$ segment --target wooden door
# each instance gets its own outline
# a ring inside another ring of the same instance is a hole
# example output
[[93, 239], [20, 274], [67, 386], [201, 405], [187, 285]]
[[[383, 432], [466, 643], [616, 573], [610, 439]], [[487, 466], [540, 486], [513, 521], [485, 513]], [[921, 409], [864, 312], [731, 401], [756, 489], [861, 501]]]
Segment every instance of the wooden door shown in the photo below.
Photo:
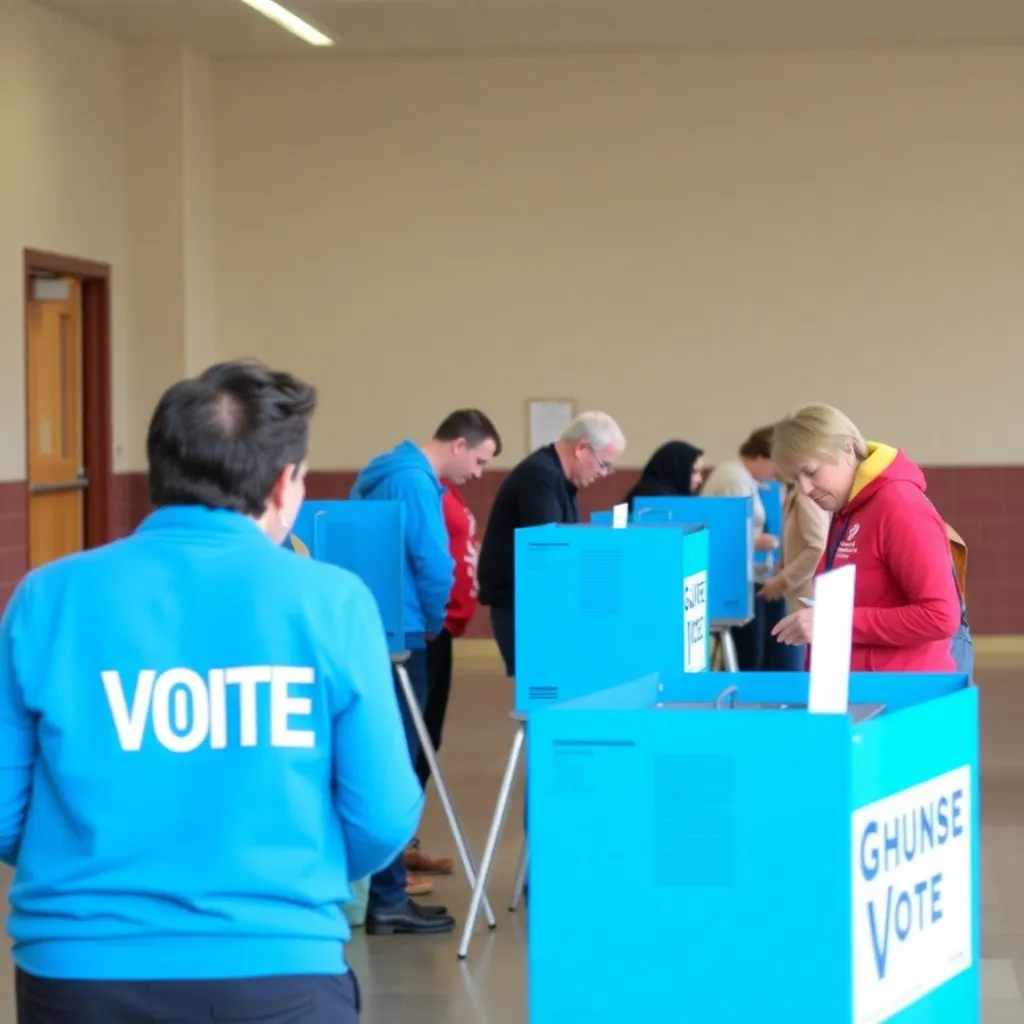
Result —
[[76, 279], [31, 277], [27, 310], [27, 407], [30, 569], [84, 548], [84, 495], [89, 483], [84, 472], [81, 285]]

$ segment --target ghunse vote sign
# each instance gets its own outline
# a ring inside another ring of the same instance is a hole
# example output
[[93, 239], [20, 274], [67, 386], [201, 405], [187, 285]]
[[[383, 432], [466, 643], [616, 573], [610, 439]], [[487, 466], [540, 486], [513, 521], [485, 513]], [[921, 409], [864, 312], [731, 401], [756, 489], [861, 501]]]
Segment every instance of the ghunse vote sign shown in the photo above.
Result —
[[970, 767], [964, 766], [856, 810], [852, 815], [853, 863], [853, 1024], [872, 1024], [887, 1020], [972, 965], [973, 918], [972, 859], [972, 780]]

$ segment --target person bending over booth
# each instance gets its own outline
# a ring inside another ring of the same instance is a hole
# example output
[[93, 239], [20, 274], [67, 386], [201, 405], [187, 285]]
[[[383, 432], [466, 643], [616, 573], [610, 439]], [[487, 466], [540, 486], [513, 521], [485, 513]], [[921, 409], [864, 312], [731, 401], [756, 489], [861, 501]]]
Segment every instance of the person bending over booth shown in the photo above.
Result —
[[497, 491], [483, 541], [479, 562], [480, 604], [490, 607], [493, 632], [509, 678], [515, 675], [514, 579], [515, 557], [515, 532], [518, 528], [551, 524], [573, 524], [579, 521], [577, 490], [612, 473], [625, 448], [625, 438], [615, 419], [603, 412], [584, 412], [569, 424], [557, 442], [540, 448], [526, 457], [510, 472]]
[[[779, 548], [779, 538], [764, 532], [766, 516], [759, 485], [773, 479], [776, 471], [772, 461], [772, 427], [764, 427], [752, 432], [740, 447], [737, 459], [728, 460], [715, 467], [709, 475], [701, 492], [703, 496], [738, 497], [752, 497], [754, 509], [755, 548], [760, 551], [774, 552]], [[747, 624], [732, 630], [739, 671], [759, 671], [764, 670], [771, 628], [783, 617], [784, 607], [781, 599], [765, 600], [761, 594], [761, 587], [774, 570], [770, 564], [755, 563], [753, 570], [755, 585], [754, 617]]]
[[[772, 457], [785, 475], [832, 517], [818, 573], [851, 564], [856, 566], [851, 671], [914, 672], [952, 672], [956, 669], [950, 646], [961, 625], [961, 604], [954, 573], [947, 526], [927, 496], [924, 472], [900, 449], [867, 440], [845, 414], [829, 405], [808, 406], [778, 423], [775, 428]], [[795, 611], [776, 626], [775, 633], [784, 644], [808, 644], [811, 638], [813, 607]]]
[[[478, 591], [477, 576], [478, 548], [476, 540], [476, 520], [461, 493], [451, 480], [441, 479], [445, 490], [442, 500], [444, 519], [449, 538], [450, 552], [455, 564], [455, 575], [444, 625], [440, 633], [427, 645], [428, 679], [428, 695], [424, 717], [435, 751], [440, 750], [453, 676], [453, 639], [463, 636], [477, 609]], [[424, 875], [450, 874], [455, 867], [451, 858], [432, 858], [421, 850], [419, 840], [415, 839], [404, 858], [406, 870]], [[421, 784], [425, 788], [431, 776], [430, 764], [421, 749], [417, 764], [417, 771]], [[494, 455], [501, 454], [500, 440]]]
[[197, 1024], [214, 1020], [351, 1024], [359, 1020], [358, 983], [343, 961], [350, 932], [341, 906], [351, 899], [351, 885], [400, 854], [417, 827], [422, 803], [391, 682], [384, 628], [373, 595], [359, 578], [334, 566], [301, 558], [281, 547], [304, 499], [309, 422], [316, 392], [291, 376], [250, 363], [226, 363], [172, 386], [159, 401], [147, 437], [149, 496], [155, 511], [126, 539], [49, 563], [24, 577], [7, 607], [0, 630], [0, 859], [14, 866], [10, 918], [19, 1024]]
[[[454, 565], [442, 511], [442, 477], [459, 482], [478, 477], [498, 449], [499, 437], [491, 420], [477, 409], [462, 409], [447, 415], [430, 440], [421, 446], [408, 439], [372, 460], [357, 477], [349, 496], [354, 500], [400, 501], [404, 506], [407, 567], [404, 602], [406, 639], [410, 652], [406, 667], [421, 712], [427, 707], [429, 681], [427, 646], [442, 630], [453, 582]], [[410, 898], [404, 852], [371, 879], [365, 926], [368, 934], [435, 933], [453, 930], [454, 920], [443, 907], [423, 907]], [[396, 676], [394, 682], [406, 730], [409, 753], [414, 763], [420, 754], [419, 740]], [[413, 879], [412, 894], [424, 895], [433, 888], [429, 879]]]
[[700, 490], [704, 469], [704, 451], [684, 441], [674, 440], [661, 445], [654, 453], [643, 468], [637, 482], [627, 493], [622, 500], [629, 505], [630, 513], [634, 511], [635, 499], [643, 497], [682, 497], [694, 495]]

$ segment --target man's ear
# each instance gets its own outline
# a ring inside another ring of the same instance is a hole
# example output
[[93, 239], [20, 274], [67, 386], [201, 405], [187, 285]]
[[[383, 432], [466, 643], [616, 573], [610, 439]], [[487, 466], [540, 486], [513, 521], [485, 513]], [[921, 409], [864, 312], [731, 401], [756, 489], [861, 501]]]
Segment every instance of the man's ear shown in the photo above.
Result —
[[298, 468], [296, 465], [287, 465], [275, 480], [268, 498], [268, 503], [271, 508], [276, 509], [281, 509], [285, 503], [285, 498], [289, 484], [293, 480]]

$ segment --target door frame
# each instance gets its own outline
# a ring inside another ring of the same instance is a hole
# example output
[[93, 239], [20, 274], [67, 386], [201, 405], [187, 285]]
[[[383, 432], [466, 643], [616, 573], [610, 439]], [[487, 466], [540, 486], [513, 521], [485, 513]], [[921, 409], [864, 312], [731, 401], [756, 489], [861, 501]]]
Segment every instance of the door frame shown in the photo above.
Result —
[[[98, 546], [115, 539], [113, 495], [110, 333], [110, 299], [111, 267], [107, 264], [26, 248], [24, 252], [25, 326], [24, 346], [26, 421], [26, 469], [28, 456], [28, 305], [32, 297], [32, 275], [41, 274], [75, 278], [82, 283], [82, 379], [84, 468], [89, 482], [84, 498], [84, 536], [86, 549]], [[30, 492], [26, 485], [26, 529], [30, 528]]]

